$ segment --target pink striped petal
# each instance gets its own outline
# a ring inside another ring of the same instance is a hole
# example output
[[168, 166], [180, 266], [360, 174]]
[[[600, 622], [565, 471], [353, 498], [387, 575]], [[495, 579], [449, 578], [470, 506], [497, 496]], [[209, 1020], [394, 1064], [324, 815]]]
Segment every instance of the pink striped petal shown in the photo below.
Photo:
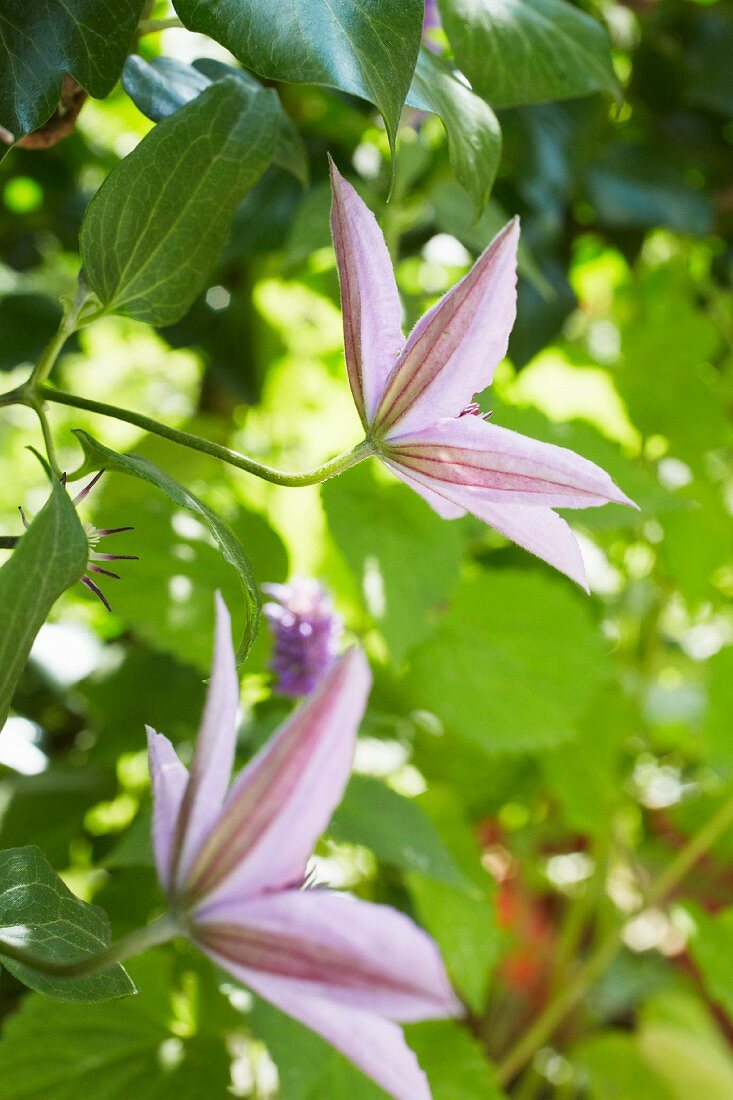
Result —
[[195, 940], [232, 964], [269, 974], [277, 984], [296, 984], [305, 995], [321, 997], [405, 1022], [456, 1015], [461, 1009], [451, 989], [442, 959], [433, 940], [405, 915], [389, 907], [369, 903], [321, 889], [282, 891], [247, 900], [230, 893], [193, 915]]
[[480, 491], [462, 486], [434, 480], [419, 472], [402, 468], [401, 475], [405, 481], [415, 483], [413, 487], [418, 491], [425, 489], [445, 498], [453, 505], [471, 513], [491, 526], [509, 539], [568, 576], [588, 592], [588, 586], [581, 551], [573, 532], [566, 522], [548, 507], [517, 504], [498, 504], [485, 500]]
[[153, 821], [152, 834], [154, 854], [159, 879], [167, 893], [171, 888], [171, 862], [173, 846], [180, 808], [189, 775], [188, 771], [181, 762], [171, 742], [150, 727], [146, 727], [153, 798]]
[[207, 952], [217, 964], [228, 970], [256, 993], [318, 1034], [342, 1053], [395, 1100], [432, 1100], [430, 1087], [413, 1051], [408, 1047], [399, 1025], [368, 1012], [332, 1003], [327, 1000], [302, 994], [294, 982], [284, 982], [246, 968], [231, 965], [211, 952]]
[[437, 482], [460, 486], [476, 491], [482, 500], [495, 503], [537, 504], [550, 507], [579, 508], [602, 505], [611, 502], [635, 506], [601, 468], [567, 449], [535, 440], [485, 421], [476, 415], [442, 420], [420, 431], [393, 438], [385, 445], [383, 453], [404, 468]]
[[385, 463], [399, 479], [415, 491], [444, 519], [450, 520], [459, 518], [466, 514], [466, 510], [443, 497], [439, 495], [427, 486], [416, 481], [397, 463], [385, 458]]
[[230, 616], [221, 596], [216, 594], [216, 625], [212, 669], [202, 723], [198, 736], [189, 779], [182, 801], [173, 854], [174, 876], [177, 886], [181, 886], [193, 861], [219, 815], [230, 783], [235, 750], [239, 688], [231, 636]]
[[518, 219], [513, 219], [494, 239], [462, 280], [453, 288], [417, 323], [388, 379], [374, 419], [374, 427], [384, 436], [413, 431], [444, 417], [457, 417], [475, 395], [491, 383], [495, 369], [505, 354], [516, 311], [516, 253], [519, 235]]
[[365, 657], [359, 648], [352, 648], [329, 668], [316, 688], [240, 776], [230, 792], [218, 822], [203, 847], [190, 874], [187, 886], [190, 897], [214, 899], [211, 891], [222, 889], [251, 896], [264, 889], [276, 889], [302, 881], [307, 860], [340, 799], [350, 772], [358, 726], [366, 704], [371, 678]]
[[402, 311], [391, 262], [383, 236], [374, 216], [352, 187], [340, 174], [330, 158], [332, 193], [331, 227], [340, 280], [346, 363], [353, 397], [363, 424], [367, 427], [373, 416], [389, 373], [399, 354], [404, 342], [401, 326]]

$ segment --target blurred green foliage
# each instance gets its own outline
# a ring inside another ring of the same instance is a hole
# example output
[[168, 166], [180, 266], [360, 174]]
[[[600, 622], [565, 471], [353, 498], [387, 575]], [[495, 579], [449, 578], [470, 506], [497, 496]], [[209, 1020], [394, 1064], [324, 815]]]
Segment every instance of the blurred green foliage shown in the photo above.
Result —
[[[733, 837], [722, 836], [663, 905], [645, 905], [648, 884], [729, 797], [733, 780], [733, 490], [730, 411], [733, 406], [733, 79], [733, 7], [727, 1], [637, 0], [585, 5], [607, 28], [623, 103], [590, 91], [615, 84], [608, 66], [580, 74], [571, 88], [533, 95], [517, 90], [526, 74], [506, 45], [504, 85], [480, 87], [499, 117], [504, 147], [490, 200], [480, 217], [480, 181], [437, 119], [406, 108], [398, 134], [394, 184], [387, 132], [373, 108], [350, 94], [361, 90], [395, 122], [395, 89], [276, 84], [282, 107], [302, 140], [311, 180], [274, 162], [238, 206], [225, 249], [187, 315], [155, 332], [138, 320], [108, 316], [68, 343], [53, 380], [74, 392], [156, 416], [276, 465], [302, 469], [354, 443], [359, 429], [343, 365], [336, 271], [328, 231], [327, 150], [377, 211], [394, 258], [409, 323], [457, 280], [507, 216], [519, 212], [523, 228], [518, 318], [506, 360], [485, 400], [496, 422], [571, 448], [601, 464], [640, 505], [639, 514], [613, 506], [569, 516], [586, 552], [591, 598], [470, 517], [448, 524], [372, 462], [318, 488], [280, 488], [112, 420], [57, 405], [49, 411], [62, 468], [74, 470], [83, 458], [71, 429], [82, 429], [116, 452], [133, 451], [186, 486], [240, 540], [257, 583], [315, 574], [331, 587], [349, 630], [368, 650], [376, 675], [351, 787], [318, 851], [318, 877], [408, 910], [436, 937], [468, 1011], [467, 1020], [407, 1028], [438, 1100], [556, 1097], [560, 1100], [726, 1100], [731, 1096]], [[110, 469], [79, 512], [98, 526], [134, 524], [122, 582], [108, 581], [111, 616], [78, 586], [63, 595], [36, 644], [0, 740], [0, 848], [37, 844], [78, 897], [103, 906], [117, 935], [160, 911], [164, 902], [150, 870], [148, 783], [143, 724], [152, 723], [189, 755], [203, 698], [216, 588], [242, 619], [242, 589], [207, 528], [175, 497]], [[57, 1005], [0, 974], [2, 1100], [17, 1098], [207, 1096], [375, 1098], [380, 1092], [319, 1039], [239, 988], [177, 944], [130, 966], [140, 997], [103, 1006]], [[48, 149], [14, 148], [0, 164], [0, 365], [8, 389], [20, 383], [58, 322], [58, 297], [74, 293], [82, 215], [102, 180], [153, 126], [118, 84], [104, 101], [88, 100], [71, 135]], [[38, 513], [49, 483], [26, 447], [40, 438], [31, 410], [12, 405], [0, 417], [0, 528], [7, 537], [22, 533], [17, 507]], [[495, 1068], [614, 925], [624, 924], [623, 947], [594, 986], [501, 1093]], [[240, 757], [247, 760], [286, 712], [270, 688], [270, 640], [261, 632], [243, 669]], [[147, 62], [162, 53], [186, 62], [221, 49], [173, 29], [138, 41]], [[444, 0], [446, 14], [481, 6]], [[569, 5], [532, 2], [526, 12]]]

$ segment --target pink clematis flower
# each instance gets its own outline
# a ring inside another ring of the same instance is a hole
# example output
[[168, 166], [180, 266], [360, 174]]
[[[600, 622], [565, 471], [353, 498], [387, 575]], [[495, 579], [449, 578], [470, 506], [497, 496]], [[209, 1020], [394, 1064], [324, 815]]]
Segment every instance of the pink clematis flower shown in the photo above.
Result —
[[229, 788], [234, 753], [239, 694], [228, 612], [219, 597], [213, 667], [204, 715], [190, 772], [182, 764], [168, 739], [148, 728], [150, 763], [154, 797], [153, 846], [158, 873], [179, 929], [217, 963], [258, 994], [326, 1038], [397, 1100], [430, 1100], [428, 1083], [396, 1023], [456, 1015], [458, 1007], [435, 943], [406, 916], [388, 907], [367, 903], [324, 889], [304, 889], [306, 862], [339, 801], [349, 776], [357, 731], [372, 680], [363, 653], [355, 647], [331, 664], [318, 686]]
[[506, 350], [516, 311], [516, 254], [520, 227], [516, 217], [501, 230], [462, 280], [422, 317], [405, 342], [401, 329], [401, 304], [385, 242], [374, 216], [331, 161], [332, 201], [331, 226], [340, 279], [347, 369], [355, 405], [376, 454], [399, 477], [419, 493], [443, 518], [457, 518], [468, 511], [587, 588], [581, 552], [571, 529], [552, 508], [583, 508], [612, 502], [633, 504], [602, 469], [567, 449], [533, 440], [484, 420], [472, 398], [488, 386]]

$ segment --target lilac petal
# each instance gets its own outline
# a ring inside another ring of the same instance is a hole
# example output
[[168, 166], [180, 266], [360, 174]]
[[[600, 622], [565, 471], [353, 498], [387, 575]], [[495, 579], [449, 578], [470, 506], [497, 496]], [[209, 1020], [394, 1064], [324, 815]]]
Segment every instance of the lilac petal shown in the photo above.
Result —
[[102, 592], [89, 576], [85, 574], [81, 579], [81, 583], [91, 591], [102, 603], [108, 612], [111, 612], [111, 607], [108, 601]]
[[153, 818], [152, 835], [155, 860], [159, 879], [167, 893], [171, 890], [171, 867], [173, 846], [180, 807], [189, 776], [188, 771], [182, 763], [170, 741], [150, 727], [146, 727], [153, 798]]
[[509, 539], [566, 575], [588, 592], [588, 586], [581, 551], [572, 530], [565, 521], [548, 507], [517, 504], [496, 504], [484, 499], [480, 492], [462, 486], [436, 481], [416, 471], [404, 468], [400, 472], [404, 480], [416, 482], [413, 486], [418, 492], [426, 488], [438, 495], [445, 496], [450, 502], [481, 519]]
[[401, 304], [384, 238], [373, 214], [330, 160], [332, 191], [331, 227], [340, 280], [346, 364], [352, 392], [361, 420], [366, 428], [371, 421], [388, 375], [404, 343], [401, 327]]
[[455, 1015], [462, 1010], [451, 989], [442, 959], [433, 940], [406, 916], [392, 908], [361, 901], [325, 890], [290, 890], [246, 900], [230, 893], [193, 916], [195, 939], [231, 963], [269, 974], [278, 985], [295, 983], [302, 992], [405, 1022]]
[[385, 463], [397, 477], [415, 491], [444, 519], [450, 520], [460, 518], [466, 514], [465, 508], [457, 505], [436, 493], [425, 484], [415, 481], [400, 464], [385, 458]]
[[239, 689], [231, 632], [230, 616], [221, 595], [216, 593], [216, 626], [212, 669], [202, 723], [198, 736], [189, 779], [181, 806], [174, 850], [174, 877], [179, 887], [184, 881], [190, 868], [221, 810], [230, 781], [235, 751]]
[[388, 379], [374, 419], [375, 427], [385, 436], [419, 429], [443, 417], [457, 417], [473, 398], [490, 384], [496, 367], [505, 354], [516, 311], [516, 253], [519, 235], [519, 225], [516, 217], [502, 229], [464, 277], [416, 325]]
[[634, 505], [600, 467], [567, 449], [535, 440], [473, 416], [442, 420], [422, 430], [391, 439], [383, 452], [402, 467], [436, 481], [458, 485], [472, 490], [483, 500], [495, 503], [537, 504], [551, 507], [580, 508], [603, 505], [609, 502]]
[[231, 789], [221, 815], [194, 865], [187, 884], [190, 896], [201, 898], [219, 888], [251, 896], [263, 889], [277, 889], [303, 880], [306, 862], [341, 797], [350, 772], [358, 726], [366, 704], [371, 678], [365, 656], [355, 647], [331, 665], [315, 689], [239, 777]]
[[213, 960], [243, 982], [256, 993], [321, 1036], [340, 1051], [395, 1100], [431, 1100], [431, 1092], [426, 1078], [413, 1051], [408, 1047], [399, 1026], [372, 1013], [332, 1003], [326, 999], [303, 995], [294, 982], [284, 982], [246, 968], [232, 965], [212, 952], [207, 951]]

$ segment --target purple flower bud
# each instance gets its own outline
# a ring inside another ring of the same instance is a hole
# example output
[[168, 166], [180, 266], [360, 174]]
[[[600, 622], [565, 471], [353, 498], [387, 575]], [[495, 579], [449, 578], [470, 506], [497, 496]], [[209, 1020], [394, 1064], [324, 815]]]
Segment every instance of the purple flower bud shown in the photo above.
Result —
[[264, 605], [263, 611], [270, 624], [275, 644], [271, 668], [277, 679], [277, 690], [283, 695], [298, 696], [310, 693], [336, 656], [344, 622], [334, 609], [331, 596], [319, 582], [311, 578], [296, 578], [288, 584], [264, 584], [262, 589], [274, 599]]

